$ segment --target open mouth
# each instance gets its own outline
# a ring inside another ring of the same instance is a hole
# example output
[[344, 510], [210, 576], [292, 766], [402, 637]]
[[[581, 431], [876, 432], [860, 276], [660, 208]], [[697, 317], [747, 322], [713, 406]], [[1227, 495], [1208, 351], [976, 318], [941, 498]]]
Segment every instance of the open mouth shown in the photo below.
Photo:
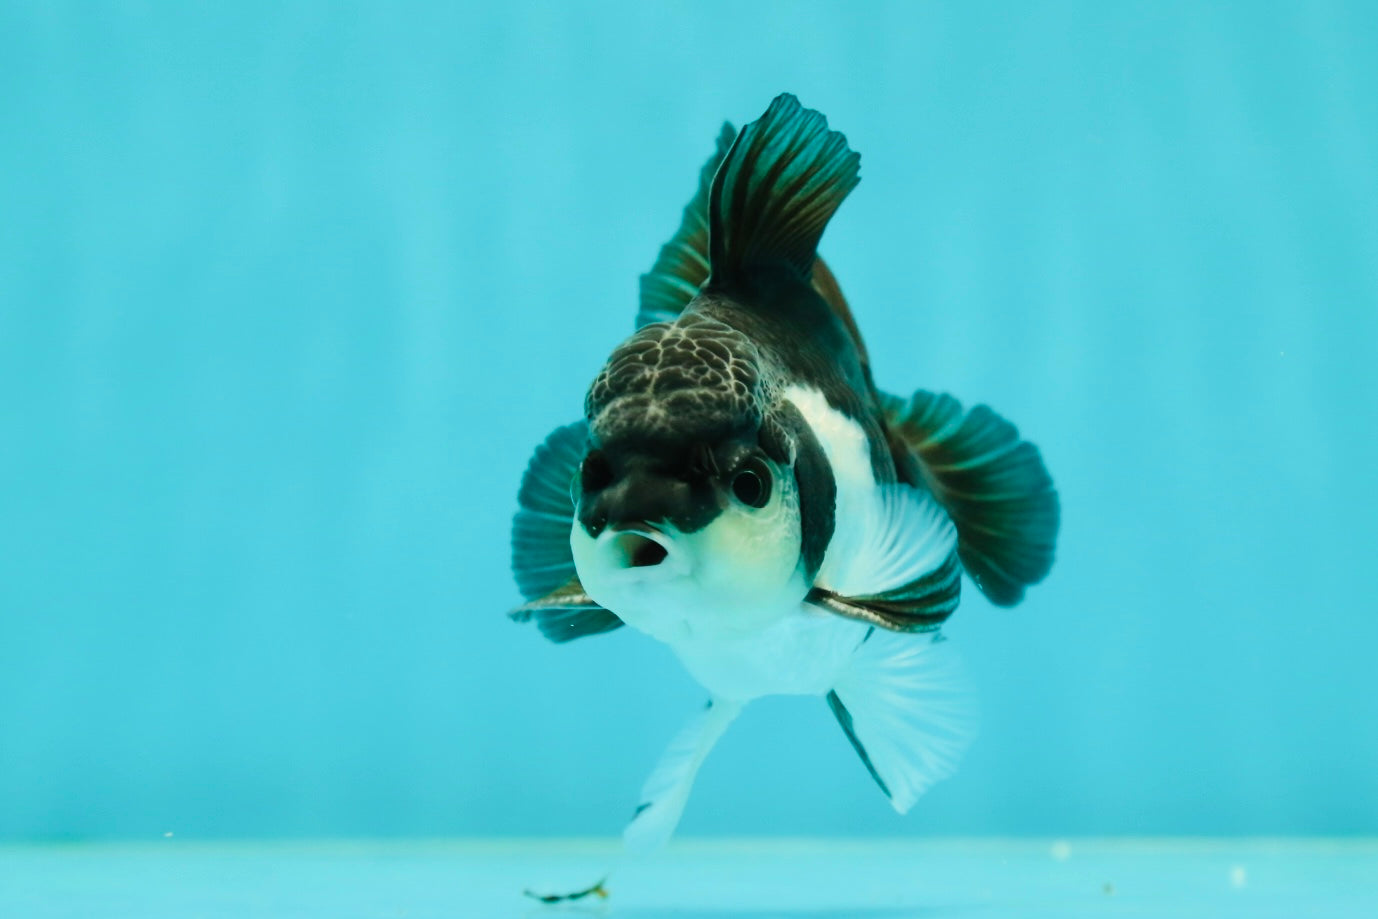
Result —
[[661, 534], [648, 528], [620, 530], [611, 540], [612, 555], [621, 568], [651, 568], [659, 565], [668, 558], [669, 551]]

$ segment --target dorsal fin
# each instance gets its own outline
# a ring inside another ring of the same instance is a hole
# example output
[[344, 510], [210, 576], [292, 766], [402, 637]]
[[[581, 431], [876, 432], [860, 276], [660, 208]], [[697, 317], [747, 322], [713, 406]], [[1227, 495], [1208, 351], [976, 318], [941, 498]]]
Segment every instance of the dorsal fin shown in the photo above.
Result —
[[818, 242], [828, 221], [859, 180], [859, 155], [848, 148], [844, 135], [828, 129], [825, 117], [817, 111], [804, 109], [792, 94], [779, 95], [761, 118], [742, 129], [714, 179], [709, 198], [709, 231], [711, 279], [721, 282], [747, 269], [785, 266], [805, 281], [811, 278]]
[[[723, 123], [715, 151], [702, 167], [696, 192], [683, 211], [680, 227], [672, 238], [662, 247], [652, 268], [640, 277], [640, 302], [636, 320], [637, 329], [657, 321], [673, 321], [699, 292], [709, 275], [708, 202], [713, 180], [735, 139], [736, 131], [730, 123]], [[854, 341], [864, 367], [869, 363], [866, 349], [858, 328], [836, 278], [822, 257], [818, 255], [812, 265], [812, 285], [838, 316]]]

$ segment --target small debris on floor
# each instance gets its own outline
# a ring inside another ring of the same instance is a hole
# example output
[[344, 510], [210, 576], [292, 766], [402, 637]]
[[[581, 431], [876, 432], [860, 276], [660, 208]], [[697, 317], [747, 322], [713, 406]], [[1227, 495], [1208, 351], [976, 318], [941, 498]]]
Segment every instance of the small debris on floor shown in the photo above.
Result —
[[529, 889], [523, 891], [525, 896], [549, 904], [581, 900], [591, 895], [595, 895], [603, 900], [609, 898], [609, 892], [604, 886], [607, 880], [606, 876], [592, 886], [586, 889], [567, 894], [538, 894]]

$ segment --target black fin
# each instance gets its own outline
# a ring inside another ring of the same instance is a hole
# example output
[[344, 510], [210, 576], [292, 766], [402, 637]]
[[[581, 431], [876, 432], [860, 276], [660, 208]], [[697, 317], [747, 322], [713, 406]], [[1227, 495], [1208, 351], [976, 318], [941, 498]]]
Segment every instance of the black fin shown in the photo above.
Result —
[[623, 625], [622, 621], [614, 614], [600, 606], [587, 595], [577, 577], [573, 577], [564, 585], [511, 611], [508, 615], [516, 621], [523, 622], [535, 619], [538, 627], [545, 637], [558, 643], [615, 629]]
[[849, 149], [842, 133], [828, 130], [823, 114], [802, 108], [793, 94], [780, 94], [761, 118], [745, 127], [737, 137], [727, 157], [715, 176], [709, 198], [710, 260], [712, 277], [720, 281], [748, 267], [786, 265], [802, 279], [810, 279], [819, 240], [829, 219], [858, 182], [859, 155]]
[[588, 426], [583, 420], [554, 430], [534, 453], [522, 480], [518, 496], [520, 508], [514, 518], [511, 539], [513, 572], [522, 595], [530, 602], [509, 614], [520, 622], [535, 618], [543, 633], [557, 642], [616, 628], [622, 621], [587, 597], [578, 581], [569, 541], [576, 507], [571, 496], [571, 483], [588, 446]]
[[732, 145], [736, 132], [731, 123], [724, 123], [718, 138], [716, 150], [701, 169], [698, 190], [684, 209], [681, 224], [673, 238], [663, 246], [652, 269], [640, 277], [640, 308], [636, 318], [636, 328], [655, 322], [673, 320], [696, 295], [709, 274], [708, 243], [708, 197], [714, 176]]
[[1036, 447], [1020, 439], [1016, 427], [982, 404], [965, 413], [958, 401], [950, 395], [918, 391], [909, 401], [883, 394], [882, 403], [887, 424], [918, 460], [928, 485], [952, 517], [958, 533], [958, 550], [963, 566], [983, 593], [996, 605], [1011, 606], [1021, 601], [1026, 587], [1044, 579], [1053, 562], [1060, 515], [1058, 495]]
[[960, 601], [961, 569], [955, 555], [950, 555], [938, 569], [901, 587], [870, 596], [844, 596], [823, 588], [813, 587], [805, 601], [845, 617], [861, 620], [892, 631], [925, 632], [936, 630], [956, 611]]
[[867, 751], [855, 732], [852, 716], [840, 698], [835, 690], [830, 690], [826, 697], [829, 706], [844, 733], [871, 776], [888, 799], [892, 796], [890, 790], [877, 771]]

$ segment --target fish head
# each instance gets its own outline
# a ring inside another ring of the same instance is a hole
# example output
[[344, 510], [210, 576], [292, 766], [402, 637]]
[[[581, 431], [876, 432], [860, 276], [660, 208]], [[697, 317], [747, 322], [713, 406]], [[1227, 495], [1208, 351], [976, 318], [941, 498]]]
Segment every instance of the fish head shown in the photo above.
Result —
[[718, 322], [681, 322], [646, 326], [614, 352], [592, 387], [586, 405], [591, 434], [590, 447], [571, 486], [577, 512], [570, 543], [581, 583], [592, 598], [633, 626], [669, 642], [693, 635], [747, 632], [764, 626], [795, 606], [807, 591], [800, 562], [799, 492], [787, 451], [775, 438], [764, 436], [767, 395], [757, 351], [743, 335]]

